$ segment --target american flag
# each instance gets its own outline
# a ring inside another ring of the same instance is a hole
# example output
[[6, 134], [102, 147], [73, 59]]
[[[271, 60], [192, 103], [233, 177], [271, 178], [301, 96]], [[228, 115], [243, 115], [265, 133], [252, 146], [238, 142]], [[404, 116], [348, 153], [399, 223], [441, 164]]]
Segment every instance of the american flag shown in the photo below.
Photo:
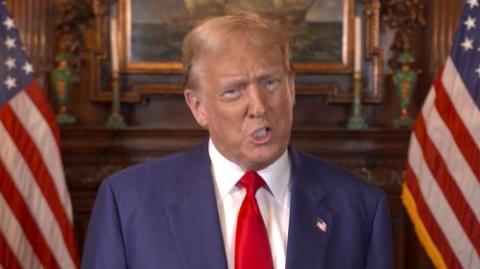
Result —
[[438, 73], [414, 126], [411, 138], [402, 196], [402, 200], [413, 223], [418, 237], [425, 248], [436, 268], [467, 268], [476, 269], [480, 268], [480, 97], [480, 6], [478, 0], [467, 0], [460, 19], [460, 24], [454, 40], [452, 49], [442, 70]]
[[73, 228], [71, 203], [64, 176], [59, 147], [59, 132], [50, 106], [34, 76], [32, 65], [28, 61], [13, 21], [4, 3], [0, 2], [0, 268], [78, 268], [79, 265]]

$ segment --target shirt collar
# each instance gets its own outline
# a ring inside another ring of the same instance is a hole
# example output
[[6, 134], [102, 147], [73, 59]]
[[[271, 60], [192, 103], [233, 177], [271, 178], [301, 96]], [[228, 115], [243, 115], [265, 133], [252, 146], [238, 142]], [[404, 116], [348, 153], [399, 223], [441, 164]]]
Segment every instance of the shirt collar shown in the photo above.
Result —
[[[235, 187], [238, 181], [243, 175], [246, 172], [236, 164], [222, 155], [215, 146], [211, 139], [209, 139], [208, 151], [212, 166], [212, 174], [218, 190], [218, 193], [222, 199]], [[288, 189], [290, 178], [290, 164], [287, 150], [276, 161], [264, 169], [257, 171], [257, 172], [264, 180], [276, 201], [283, 205], [284, 197]]]

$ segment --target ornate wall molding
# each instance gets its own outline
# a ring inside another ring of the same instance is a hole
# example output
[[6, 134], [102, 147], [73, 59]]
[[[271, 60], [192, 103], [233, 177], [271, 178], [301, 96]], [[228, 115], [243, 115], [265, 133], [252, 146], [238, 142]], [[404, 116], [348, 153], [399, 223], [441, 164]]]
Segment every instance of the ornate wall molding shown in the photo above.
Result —
[[[71, 190], [96, 190], [102, 179], [128, 166], [144, 161], [187, 149], [199, 144], [207, 137], [206, 131], [198, 129], [192, 130], [160, 130], [132, 129], [121, 131], [116, 131], [101, 129], [91, 129], [63, 128], [62, 133], [62, 148], [65, 158], [66, 174]], [[399, 191], [402, 177], [409, 136], [409, 130], [371, 130], [356, 132], [346, 132], [342, 129], [305, 129], [292, 131], [292, 144], [299, 149], [322, 158], [326, 161], [343, 167], [355, 173], [370, 182], [384, 189]], [[92, 138], [87, 141], [85, 137]]]
[[[83, 165], [67, 166], [65, 173], [68, 180], [68, 185], [71, 190], [89, 190], [96, 191], [102, 180], [115, 173], [137, 163], [127, 161], [120, 164], [106, 164], [100, 166], [96, 165]], [[396, 193], [399, 193], [401, 183], [403, 182], [403, 169], [381, 168], [353, 167], [346, 167], [348, 170], [364, 179], [366, 181], [376, 186], [386, 190], [390, 190]], [[336, 160], [339, 162], [331, 161], [330, 162], [343, 167], [346, 161], [344, 160]], [[382, 163], [378, 163], [379, 166]]]
[[88, 43], [85, 37], [85, 32], [91, 27], [97, 16], [103, 16], [108, 13], [108, 7], [117, 0], [54, 0], [53, 9], [54, 19], [53, 24], [55, 45], [54, 43], [55, 52], [65, 51], [75, 56], [69, 61], [75, 74], [79, 77], [81, 67], [85, 65], [85, 61], [87, 57], [87, 53], [92, 51], [92, 48], [89, 48]]
[[426, 18], [427, 12], [424, 4], [419, 0], [381, 0], [381, 20], [382, 26], [387, 26], [396, 31], [395, 37], [391, 49], [393, 53], [393, 57], [390, 59], [389, 64], [394, 70], [397, 65], [396, 60], [399, 53], [405, 50], [410, 50], [412, 43], [411, 37], [413, 33], [420, 29], [422, 27], [426, 26], [427, 22]]

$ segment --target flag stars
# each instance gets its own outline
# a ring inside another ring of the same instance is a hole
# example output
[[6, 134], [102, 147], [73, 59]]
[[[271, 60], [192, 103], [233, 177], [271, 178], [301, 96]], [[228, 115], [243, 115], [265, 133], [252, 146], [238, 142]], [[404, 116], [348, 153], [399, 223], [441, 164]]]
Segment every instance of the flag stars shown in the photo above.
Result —
[[9, 71], [10, 70], [16, 67], [16, 59], [14, 58], [9, 57], [4, 63], [7, 67]]
[[475, 68], [475, 71], [478, 75], [480, 78], [480, 64], [476, 70]]
[[469, 16], [468, 17], [466, 21], [464, 21], [464, 25], [468, 28], [466, 29], [469, 30], [476, 27], [475, 25], [476, 19]]
[[11, 49], [16, 47], [15, 40], [14, 38], [8, 37], [7, 37], [4, 42], [4, 43], [7, 48], [7, 49]]
[[33, 73], [33, 66], [28, 62], [26, 62], [24, 66], [22, 68], [27, 75]]
[[16, 81], [18, 81], [14, 78], [10, 76], [8, 76], [4, 82], [4, 83], [6, 86], [8, 90], [10, 90], [16, 87], [17, 86]]
[[465, 49], [463, 50], [467, 51], [471, 49], [473, 49], [473, 39], [469, 39], [467, 36], [464, 41], [461, 44], [461, 46]]
[[13, 19], [11, 17], [7, 17], [3, 22], [3, 25], [7, 28], [5, 29], [9, 30], [15, 27]]
[[467, 0], [467, 4], [471, 5], [470, 6], [470, 9], [472, 9], [477, 6], [479, 6], [478, 0]]

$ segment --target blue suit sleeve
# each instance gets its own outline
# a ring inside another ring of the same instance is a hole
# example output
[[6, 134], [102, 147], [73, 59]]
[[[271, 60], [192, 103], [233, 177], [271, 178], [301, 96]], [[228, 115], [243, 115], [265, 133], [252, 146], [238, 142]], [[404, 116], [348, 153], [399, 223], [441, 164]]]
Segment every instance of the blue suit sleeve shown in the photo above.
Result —
[[388, 269], [393, 268], [393, 260], [392, 237], [392, 229], [387, 202], [383, 193], [378, 204], [372, 221], [372, 225], [370, 235], [370, 239], [365, 269]]
[[104, 268], [127, 268], [124, 245], [119, 213], [113, 190], [108, 180], [105, 180], [100, 187], [92, 212], [85, 242], [81, 268], [87, 269]]

